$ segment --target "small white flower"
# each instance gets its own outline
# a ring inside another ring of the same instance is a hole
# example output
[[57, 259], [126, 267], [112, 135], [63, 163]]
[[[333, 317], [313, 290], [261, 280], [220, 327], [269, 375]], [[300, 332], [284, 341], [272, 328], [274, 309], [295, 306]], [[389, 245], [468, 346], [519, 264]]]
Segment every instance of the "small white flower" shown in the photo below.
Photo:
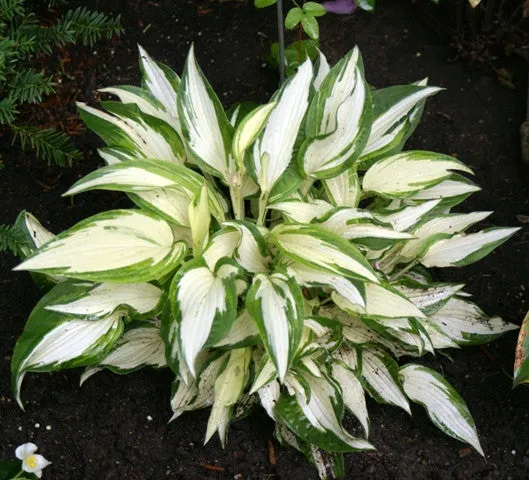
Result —
[[52, 462], [47, 461], [41, 454], [35, 454], [38, 448], [34, 443], [26, 443], [16, 447], [15, 454], [18, 459], [22, 460], [22, 470], [26, 472], [35, 474], [38, 478], [42, 478], [42, 470], [46, 467]]

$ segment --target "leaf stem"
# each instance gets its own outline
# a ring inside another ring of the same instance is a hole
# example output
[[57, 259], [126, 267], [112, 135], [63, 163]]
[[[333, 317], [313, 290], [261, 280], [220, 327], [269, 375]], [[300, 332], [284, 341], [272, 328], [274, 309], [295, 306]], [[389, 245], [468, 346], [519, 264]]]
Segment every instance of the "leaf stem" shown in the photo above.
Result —
[[307, 177], [303, 183], [300, 188], [300, 190], [303, 196], [306, 196], [310, 190], [315, 180], [313, 177]]
[[390, 277], [390, 281], [392, 282], [400, 277], [409, 271], [419, 263], [421, 261], [418, 259], [416, 259], [411, 262], [405, 267], [394, 275]]
[[241, 194], [241, 185], [238, 185], [230, 187], [230, 194], [234, 215], [236, 220], [244, 220], [244, 202], [243, 198]]
[[264, 226], [265, 219], [267, 210], [267, 206], [269, 194], [266, 192], [262, 192], [259, 199], [259, 209], [257, 223], [258, 226]]

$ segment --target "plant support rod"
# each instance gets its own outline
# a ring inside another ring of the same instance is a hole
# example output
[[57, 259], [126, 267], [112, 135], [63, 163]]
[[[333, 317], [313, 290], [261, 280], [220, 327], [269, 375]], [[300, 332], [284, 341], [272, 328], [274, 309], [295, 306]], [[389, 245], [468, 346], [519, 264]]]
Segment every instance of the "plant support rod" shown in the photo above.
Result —
[[277, 0], [277, 10], [278, 32], [279, 54], [279, 65], [280, 85], [282, 85], [285, 79], [285, 45], [283, 23], [284, 25], [283, 12], [283, 7], [282, 0]]

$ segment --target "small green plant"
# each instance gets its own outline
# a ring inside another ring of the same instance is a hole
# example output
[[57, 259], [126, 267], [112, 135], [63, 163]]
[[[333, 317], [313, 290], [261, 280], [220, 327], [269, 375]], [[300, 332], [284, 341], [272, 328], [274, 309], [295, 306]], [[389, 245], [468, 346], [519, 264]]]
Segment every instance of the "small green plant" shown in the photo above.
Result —
[[[292, 0], [293, 6], [289, 9], [283, 23], [282, 0], [268, 0], [254, 0], [254, 3], [257, 8], [263, 8], [278, 4], [278, 22], [282, 25], [278, 25], [281, 31], [283, 27], [289, 30], [297, 30], [298, 37], [296, 42], [291, 43], [282, 50], [281, 40], [272, 44], [268, 62], [281, 70], [281, 57], [283, 60], [286, 75], [290, 76], [294, 74], [299, 65], [307, 59], [315, 60], [317, 58], [319, 45], [319, 25], [317, 19], [327, 13], [326, 3], [339, 3], [337, 2], [324, 2], [324, 4], [312, 1], [297, 2]], [[369, 11], [373, 11], [375, 0], [361, 0], [357, 2], [359, 8]], [[309, 39], [303, 39], [303, 32], [307, 35]]]
[[[138, 208], [112, 210], [94, 215], [55, 237], [24, 211], [16, 224], [26, 233], [25, 260], [15, 270], [29, 270], [48, 291], [33, 310], [12, 356], [12, 383], [15, 397], [22, 407], [21, 388], [25, 374], [85, 366], [82, 381], [104, 368], [121, 375], [146, 366], [171, 368], [175, 376], [170, 402], [174, 420], [184, 412], [212, 406], [205, 441], [217, 432], [224, 446], [229, 424], [260, 403], [275, 422], [277, 439], [302, 451], [318, 469], [321, 478], [343, 475], [343, 453], [371, 449], [365, 394], [410, 413], [410, 401], [423, 405], [436, 426], [482, 453], [474, 422], [462, 398], [439, 373], [418, 363], [420, 358], [437, 350], [483, 343], [517, 327], [487, 315], [462, 292], [465, 285], [434, 281], [427, 267], [461, 267], [479, 260], [512, 235], [517, 228], [494, 228], [464, 233], [492, 212], [450, 213], [451, 209], [479, 188], [462, 174], [473, 174], [467, 166], [451, 156], [425, 151], [403, 151], [404, 143], [417, 126], [426, 99], [440, 90], [423, 82], [374, 90], [366, 84], [360, 52], [355, 48], [331, 69], [322, 53], [316, 68], [307, 60], [267, 103], [246, 114], [236, 106], [229, 118], [190, 51], [182, 78], [140, 50], [144, 88], [129, 86], [102, 89], [122, 100], [102, 102], [105, 112], [80, 103], [82, 119], [108, 144], [99, 152], [107, 164], [74, 184], [65, 196], [96, 189], [124, 191]], [[345, 410], [351, 411], [363, 428], [364, 436], [354, 437], [341, 425]]]
[[0, 460], [0, 480], [34, 480], [42, 478], [42, 470], [52, 463], [41, 455], [36, 453], [38, 447], [33, 443], [26, 443], [17, 447], [15, 451], [15, 456], [21, 461]]
[[52, 23], [46, 22], [35, 14], [32, 9], [25, 0], [0, 0], [0, 124], [9, 128], [24, 149], [31, 148], [38, 158], [60, 165], [68, 164], [81, 157], [81, 152], [75, 148], [67, 135], [52, 128], [42, 129], [22, 123], [18, 113], [25, 104], [37, 104], [54, 91], [53, 75], [35, 67], [36, 59], [42, 55], [51, 55], [54, 48], [73, 43], [91, 45], [104, 36], [109, 38], [122, 32], [119, 16], [114, 18], [80, 7], [74, 10], [68, 10]]

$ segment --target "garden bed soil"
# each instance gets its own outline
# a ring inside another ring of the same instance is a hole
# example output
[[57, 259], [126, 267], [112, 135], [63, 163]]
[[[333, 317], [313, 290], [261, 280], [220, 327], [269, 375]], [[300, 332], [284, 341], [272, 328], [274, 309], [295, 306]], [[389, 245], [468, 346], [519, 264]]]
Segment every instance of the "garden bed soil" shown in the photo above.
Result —
[[[172, 378], [170, 371], [144, 370], [124, 377], [102, 372], [78, 387], [80, 370], [28, 375], [23, 390], [26, 412], [19, 410], [11, 396], [9, 366], [12, 349], [39, 294], [27, 273], [10, 272], [17, 260], [6, 254], [0, 256], [0, 423], [1, 427], [0, 458], [12, 458], [16, 445], [33, 440], [52, 463], [43, 474], [48, 480], [245, 479], [317, 479], [315, 472], [297, 451], [280, 447], [272, 438], [273, 424], [261, 410], [232, 425], [225, 451], [216, 438], [203, 447], [208, 410], [186, 414], [170, 425], [169, 397]], [[528, 175], [520, 161], [518, 128], [525, 116], [526, 75], [524, 62], [502, 57], [489, 66], [471, 66], [451, 61], [453, 54], [448, 39], [433, 32], [445, 32], [444, 18], [428, 1], [415, 6], [408, 0], [379, 1], [376, 15], [330, 16], [321, 20], [321, 47], [332, 63], [358, 43], [363, 54], [368, 82], [378, 87], [412, 82], [428, 76], [431, 84], [447, 88], [427, 103], [423, 121], [407, 147], [437, 151], [457, 156], [471, 166], [481, 190], [460, 207], [465, 210], [495, 210], [486, 225], [522, 226], [520, 233], [486, 259], [470, 267], [439, 272], [441, 279], [467, 283], [467, 289], [487, 312], [519, 324], [529, 304], [529, 228], [523, 216], [529, 214]], [[141, 43], [153, 57], [180, 71], [192, 41], [203, 69], [225, 105], [244, 100], [265, 101], [276, 88], [277, 76], [263, 63], [270, 43], [276, 38], [274, 9], [257, 10], [247, 1], [200, 2], [179, 0], [91, 2], [87, 6], [106, 12], [120, 12], [127, 33], [118, 40], [101, 42], [92, 48], [70, 48], [59, 92], [64, 104], [51, 104], [50, 113], [57, 122], [74, 114], [73, 99], [94, 103], [97, 88], [117, 84], [139, 84], [136, 43]], [[511, 389], [515, 332], [489, 345], [440, 354], [428, 362], [444, 374], [466, 400], [477, 424], [485, 457], [438, 431], [420, 407], [413, 407], [413, 418], [397, 408], [368, 403], [375, 452], [346, 455], [346, 478], [386, 480], [455, 479], [529, 479], [529, 388]], [[0, 223], [12, 223], [22, 208], [32, 212], [52, 231], [58, 232], [93, 213], [129, 205], [122, 194], [88, 193], [69, 199], [60, 196], [73, 182], [102, 163], [95, 151], [101, 144], [94, 134], [76, 127], [76, 142], [86, 158], [70, 169], [47, 168], [13, 145], [5, 134], [0, 147], [5, 168], [0, 172]], [[500, 86], [494, 69], [504, 68], [514, 73], [514, 90]], [[32, 120], [41, 123], [41, 113], [34, 111]], [[352, 418], [345, 423], [354, 428]]]

